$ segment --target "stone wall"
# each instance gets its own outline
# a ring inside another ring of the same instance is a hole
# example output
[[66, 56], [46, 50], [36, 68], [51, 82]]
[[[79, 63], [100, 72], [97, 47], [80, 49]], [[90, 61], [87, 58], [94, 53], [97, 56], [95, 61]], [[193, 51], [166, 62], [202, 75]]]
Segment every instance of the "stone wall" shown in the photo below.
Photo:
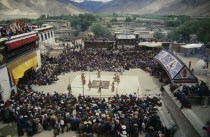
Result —
[[6, 66], [2, 68], [0, 68], [0, 82], [2, 93], [1, 91], [2, 98], [4, 101], [8, 99], [9, 99], [11, 92], [10, 82], [9, 79], [7, 67]]
[[180, 109], [181, 105], [179, 102], [173, 95], [169, 90], [169, 86], [165, 86], [165, 91], [163, 94], [162, 98], [167, 107], [175, 121], [178, 127], [178, 128], [175, 134], [175, 137], [202, 137], [206, 136], [205, 130], [204, 132], [202, 129], [203, 123], [198, 119], [192, 111], [191, 109]]
[[36, 50], [37, 56], [38, 65], [37, 69], [41, 68], [41, 53], [40, 49], [38, 49]]

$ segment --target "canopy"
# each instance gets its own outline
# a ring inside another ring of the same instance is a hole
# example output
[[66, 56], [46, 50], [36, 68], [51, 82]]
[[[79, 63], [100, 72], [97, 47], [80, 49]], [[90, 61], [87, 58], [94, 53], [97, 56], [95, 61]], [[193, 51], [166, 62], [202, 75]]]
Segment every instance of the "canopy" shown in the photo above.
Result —
[[162, 42], [140, 42], [138, 45], [140, 46], [151, 47], [151, 48], [158, 47], [162, 47]]
[[171, 80], [177, 83], [196, 83], [198, 80], [186, 66], [179, 58], [168, 51], [164, 50], [162, 50], [159, 54], [154, 57], [154, 61], [155, 59], [158, 63], [159, 62], [166, 72]]
[[115, 37], [118, 39], [135, 39], [136, 38], [135, 35], [131, 34], [119, 34]]
[[203, 44], [187, 44], [180, 47], [188, 49], [196, 48], [199, 48], [203, 46]]

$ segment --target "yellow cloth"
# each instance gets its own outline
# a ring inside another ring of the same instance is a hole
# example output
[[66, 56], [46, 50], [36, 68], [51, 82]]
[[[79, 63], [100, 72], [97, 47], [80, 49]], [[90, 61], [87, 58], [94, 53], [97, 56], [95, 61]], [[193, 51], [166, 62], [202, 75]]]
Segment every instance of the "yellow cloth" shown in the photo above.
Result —
[[35, 50], [34, 52], [28, 54], [17, 59], [8, 65], [8, 68], [9, 70], [12, 74], [14, 80], [14, 84], [17, 85], [18, 83], [19, 78], [22, 78], [24, 76], [24, 72], [31, 68], [36, 69], [38, 61], [37, 63], [37, 58]]

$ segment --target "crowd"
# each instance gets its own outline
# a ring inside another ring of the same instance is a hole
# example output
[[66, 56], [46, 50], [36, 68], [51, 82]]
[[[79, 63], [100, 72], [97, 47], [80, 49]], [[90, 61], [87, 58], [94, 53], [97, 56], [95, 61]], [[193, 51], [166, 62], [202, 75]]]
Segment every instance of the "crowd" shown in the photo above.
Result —
[[140, 133], [144, 133], [146, 137], [157, 137], [164, 135], [167, 137], [172, 136], [170, 131], [162, 125], [159, 117], [157, 114], [157, 106], [161, 106], [160, 95], [154, 97], [146, 96], [142, 98], [138, 98], [136, 94], [132, 95], [119, 95], [105, 99], [96, 98], [87, 96], [87, 97], [80, 96], [77, 98], [70, 94], [59, 94], [56, 92], [52, 94], [41, 92], [37, 92], [32, 89], [30, 85], [33, 84], [44, 85], [51, 84], [58, 79], [58, 75], [71, 71], [92, 71], [96, 70], [107, 71], [120, 71], [122, 66], [125, 69], [136, 68], [140, 68], [150, 73], [151, 75], [159, 78], [161, 82], [167, 82], [165, 72], [153, 61], [153, 57], [160, 51], [158, 49], [148, 50], [141, 47], [137, 47], [130, 49], [108, 50], [102, 50], [92, 49], [84, 50], [80, 48], [80, 50], [70, 49], [70, 51], [68, 45], [63, 52], [56, 58], [45, 55], [42, 56], [42, 67], [37, 71], [30, 71], [25, 79], [20, 79], [17, 93], [12, 95], [10, 99], [5, 102], [1, 102], [0, 109], [1, 111], [0, 116], [5, 123], [16, 121], [18, 129], [18, 135], [23, 136], [25, 131], [30, 137], [44, 130], [53, 130], [54, 135], [56, 136], [64, 132], [68, 132], [71, 130], [77, 131], [81, 134], [94, 134], [118, 137], [135, 137]]
[[199, 84], [199, 82], [195, 85], [190, 86], [186, 85], [181, 85], [183, 84], [178, 85], [173, 83], [170, 85], [170, 89], [173, 93], [176, 98], [177, 96], [177, 98], [182, 104], [181, 108], [185, 107], [184, 106], [188, 108], [191, 108], [191, 104], [188, 98], [188, 97], [192, 96], [196, 96], [205, 97], [210, 96], [210, 92], [209, 88], [206, 84], [205, 82], [201, 81]]
[[190, 85], [185, 85], [179, 84], [181, 85], [175, 84], [172, 83], [170, 86], [170, 90], [175, 94], [180, 94], [178, 95], [183, 94], [189, 96], [206, 96], [210, 95], [210, 91], [209, 88], [205, 82], [201, 81], [199, 82], [195, 85], [189, 86]]
[[64, 50], [57, 58], [49, 57], [45, 54], [42, 58], [42, 68], [38, 70], [35, 74], [34, 80], [33, 81], [29, 80], [26, 81], [30, 81], [32, 82], [27, 84], [29, 84], [33, 83], [34, 84], [43, 85], [50, 84], [54, 81], [58, 80], [57, 76], [66, 72], [73, 71], [92, 71], [96, 70], [107, 71], [120, 71], [122, 67], [127, 70], [131, 68], [140, 68], [148, 72], [152, 75], [160, 79], [160, 81], [165, 83], [169, 82], [169, 79], [163, 79], [168, 77], [167, 76], [161, 66], [157, 65], [153, 59], [153, 57], [160, 51], [157, 49], [151, 50], [147, 50], [141, 47], [136, 47], [131, 49], [109, 50], [96, 50], [98, 49], [81, 50], [77, 51], [73, 50]]
[[114, 37], [99, 37], [88, 35], [88, 36], [83, 38], [83, 41], [93, 41], [91, 42], [98, 41], [115, 41]]
[[158, 137], [161, 135], [169, 136], [171, 135], [170, 131], [163, 126], [157, 114], [157, 107], [161, 105], [161, 99], [159, 94], [153, 97], [145, 96], [142, 98], [138, 98], [136, 94], [130, 95], [125, 94], [125, 95], [110, 97], [107, 99], [103, 99], [87, 96], [86, 97], [80, 96], [77, 98], [70, 94], [59, 94], [56, 92], [52, 94], [34, 91], [30, 85], [19, 85], [17, 93], [11, 96], [11, 98], [5, 102], [0, 102], [0, 117], [4, 123], [17, 122], [18, 136], [23, 136], [26, 132], [28, 136], [32, 136], [46, 130], [53, 131], [53, 134], [56, 136], [62, 133], [72, 131], [70, 130], [77, 131], [81, 134], [88, 134], [92, 135], [94, 134], [118, 137], [136, 137], [140, 133], [145, 133], [145, 137]]

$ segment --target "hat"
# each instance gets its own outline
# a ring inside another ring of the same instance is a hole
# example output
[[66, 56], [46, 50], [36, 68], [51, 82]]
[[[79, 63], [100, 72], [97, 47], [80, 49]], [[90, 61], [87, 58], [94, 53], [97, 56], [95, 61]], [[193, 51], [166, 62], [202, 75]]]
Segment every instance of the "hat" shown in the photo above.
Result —
[[126, 127], [125, 125], [124, 125], [122, 125], [122, 129], [124, 129], [125, 131]]
[[121, 132], [125, 135], [128, 133], [125, 131]]
[[92, 122], [90, 121], [87, 122], [90, 124], [92, 124]]
[[87, 124], [89, 122], [85, 121], [84, 120], [84, 124]]

